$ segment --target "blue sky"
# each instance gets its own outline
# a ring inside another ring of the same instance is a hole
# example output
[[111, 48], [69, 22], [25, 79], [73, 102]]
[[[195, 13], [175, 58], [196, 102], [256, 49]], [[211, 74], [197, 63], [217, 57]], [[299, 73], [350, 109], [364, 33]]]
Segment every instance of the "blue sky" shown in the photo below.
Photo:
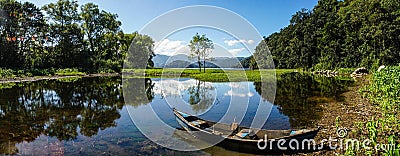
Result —
[[[122, 23], [122, 28], [125, 33], [129, 33], [141, 30], [144, 26], [155, 18], [169, 11], [186, 6], [199, 5], [207, 5], [219, 7], [227, 9], [236, 13], [251, 23], [258, 31], [263, 36], [267, 36], [278, 31], [289, 24], [289, 21], [292, 15], [303, 8], [311, 9], [316, 5], [318, 0], [112, 0], [77, 0], [80, 5], [90, 2], [97, 4], [102, 9], [119, 15], [119, 19]], [[207, 36], [212, 39], [217, 46], [232, 54], [235, 56], [248, 56], [260, 41], [260, 38], [250, 38], [238, 39], [222, 33], [215, 33], [209, 30], [204, 30], [204, 32], [208, 32]], [[182, 33], [176, 33], [162, 40], [156, 40], [156, 43], [167, 47], [156, 48], [156, 53], [169, 54], [161, 49], [175, 48], [175, 51], [182, 51], [182, 46], [186, 45], [196, 31], [203, 34], [202, 30], [197, 29], [182, 31]], [[56, 2], [56, 0], [29, 0], [38, 6], [42, 6], [46, 4]], [[219, 49], [217, 53], [220, 55], [224, 55]], [[248, 45], [247, 50], [238, 51], [241, 49], [246, 49], [245, 45]], [[244, 46], [240, 47], [239, 43], [244, 43]], [[220, 35], [213, 35], [215, 34], [222, 34]]]

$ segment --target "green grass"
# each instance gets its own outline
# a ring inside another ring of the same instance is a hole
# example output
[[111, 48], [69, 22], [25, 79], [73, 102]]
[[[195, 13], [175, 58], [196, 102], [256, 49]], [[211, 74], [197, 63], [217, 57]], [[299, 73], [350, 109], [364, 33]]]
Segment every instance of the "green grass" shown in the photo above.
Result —
[[15, 86], [17, 84], [15, 83], [0, 83], [0, 89], [11, 88]]
[[293, 69], [281, 69], [273, 70], [275, 69], [257, 70], [233, 70], [211, 69], [206, 69], [206, 72], [201, 72], [197, 69], [171, 69], [165, 68], [167, 69], [124, 69], [123, 72], [131, 76], [123, 76], [126, 77], [176, 77], [193, 78], [204, 81], [215, 82], [228, 82], [247, 81], [251, 81], [258, 82], [269, 79], [274, 78], [275, 74], [278, 76], [285, 73], [293, 72]]
[[[368, 136], [372, 141], [373, 144], [380, 143], [395, 143], [397, 148], [397, 149], [382, 151], [382, 155], [399, 155], [400, 146], [399, 142], [400, 142], [398, 134], [400, 133], [400, 116], [398, 113], [400, 110], [400, 66], [396, 66], [392, 67], [388, 67], [383, 70], [379, 72], [374, 73], [371, 79], [372, 83], [364, 88], [360, 90], [365, 96], [369, 98], [371, 102], [377, 106], [381, 113], [381, 117], [377, 118], [376, 117], [367, 122], [365, 126]], [[370, 153], [372, 151], [365, 151]]]
[[4, 69], [0, 68], [0, 77], [1, 79], [16, 78], [32, 77], [39, 76], [55, 76], [53, 75], [62, 76], [79, 76], [86, 75], [86, 73], [74, 68], [72, 69], [69, 68], [65, 69], [52, 69], [54, 68], [46, 69]]
[[336, 70], [339, 74], [344, 75], [349, 75], [353, 73], [357, 68], [340, 68]]
[[63, 78], [57, 79], [57, 81], [62, 82], [75, 82], [81, 79], [81, 77], [66, 77], [68, 78]]

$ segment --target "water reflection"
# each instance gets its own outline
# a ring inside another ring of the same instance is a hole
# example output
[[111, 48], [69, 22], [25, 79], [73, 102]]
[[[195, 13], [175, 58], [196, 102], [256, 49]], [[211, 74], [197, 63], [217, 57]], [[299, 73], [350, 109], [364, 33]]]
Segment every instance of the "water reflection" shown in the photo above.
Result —
[[[31, 82], [0, 84], [0, 154], [14, 154], [21, 153], [21, 150], [30, 151], [25, 154], [39, 153], [48, 154], [40, 149], [49, 142], [57, 143], [61, 141], [63, 151], [68, 154], [101, 154], [105, 152], [109, 154], [123, 154], [127, 152], [134, 154], [159, 154], [168, 153], [173, 156], [176, 152], [156, 145], [143, 136], [131, 121], [125, 108], [130, 107], [137, 108], [150, 105], [156, 111], [159, 118], [172, 127], [179, 127], [169, 107], [168, 103], [186, 107], [195, 114], [200, 114], [202, 118], [219, 122], [228, 109], [232, 109], [232, 114], [229, 119], [221, 122], [231, 123], [235, 117], [244, 119], [240, 123], [244, 126], [250, 126], [253, 118], [260, 103], [269, 104], [271, 113], [263, 128], [272, 129], [280, 129], [295, 128], [307, 126], [316, 126], [312, 122], [321, 118], [322, 112], [319, 104], [332, 101], [337, 101], [342, 99], [340, 95], [352, 82], [335, 78], [327, 78], [298, 73], [283, 74], [277, 79], [276, 98], [272, 100], [271, 86], [266, 82], [262, 85], [258, 82], [240, 82], [222, 83], [204, 82], [193, 79], [128, 79], [124, 81], [117, 77], [95, 78], [76, 78]], [[221, 149], [216, 147], [204, 150], [213, 154], [220, 153]], [[242, 111], [244, 103], [248, 103], [245, 114], [241, 117], [234, 113]], [[36, 147], [31, 150], [20, 148], [20, 144]], [[125, 95], [136, 95], [123, 98], [122, 85], [126, 86]], [[274, 104], [267, 102], [274, 100]], [[200, 154], [198, 153], [183, 153], [187, 154]], [[124, 106], [125, 101], [129, 106]], [[112, 147], [112, 152], [108, 149]]]
[[125, 96], [125, 103], [132, 106], [136, 108], [142, 105], [146, 105], [150, 103], [154, 98], [155, 94], [153, 90], [154, 90], [155, 83], [153, 83], [152, 79], [148, 78], [132, 78], [128, 79], [124, 79], [123, 83], [124, 87], [124, 95], [128, 95], [129, 96]]
[[90, 137], [97, 134], [99, 130], [103, 130], [109, 127], [117, 126], [114, 121], [120, 117], [118, 110], [122, 108], [124, 104], [122, 94], [121, 80], [115, 78], [93, 78], [89, 79], [72, 81], [65, 79], [47, 81], [16, 83], [12, 88], [4, 88], [0, 90], [1, 94], [0, 107], [1, 112], [0, 119], [0, 144], [1, 146], [0, 153], [9, 154], [14, 154], [19, 152], [15, 145], [16, 143], [33, 141], [41, 135], [55, 137], [60, 140], [71, 140], [76, 138], [80, 134]]
[[[313, 122], [321, 118], [322, 114], [322, 109], [320, 103], [324, 103], [343, 100], [340, 93], [343, 93], [349, 85], [353, 84], [353, 81], [345, 78], [331, 78], [301, 73], [289, 73], [283, 75], [277, 79], [276, 94], [274, 104], [278, 106], [279, 111], [289, 117], [289, 120], [292, 127], [297, 128], [313, 126]], [[269, 99], [270, 95], [265, 88], [261, 88], [261, 83], [256, 81], [254, 84], [257, 91], [264, 99]], [[269, 86], [264, 84], [262, 86]]]
[[178, 107], [182, 109], [186, 109], [187, 112], [198, 115], [203, 113], [207, 110], [214, 104], [214, 100], [216, 100], [216, 89], [213, 83], [209, 82], [200, 81], [195, 79], [190, 79], [184, 78], [182, 79], [153, 79], [155, 86], [154, 90], [155, 94], [161, 96], [165, 102], [169, 103], [171, 107]]

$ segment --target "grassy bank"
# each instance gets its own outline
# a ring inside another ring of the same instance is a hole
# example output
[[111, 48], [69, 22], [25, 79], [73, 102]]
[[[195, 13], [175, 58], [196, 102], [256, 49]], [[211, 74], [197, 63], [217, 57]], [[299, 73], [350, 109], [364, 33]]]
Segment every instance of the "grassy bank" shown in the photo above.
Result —
[[4, 79], [23, 78], [31, 77], [50, 76], [48, 77], [55, 76], [81, 76], [89, 74], [108, 73], [116, 73], [115, 71], [109, 70], [95, 70], [97, 71], [91, 70], [79, 69], [75, 68], [57, 69], [53, 68], [47, 69], [4, 69], [0, 68], [0, 79]]
[[[249, 81], [259, 82], [263, 80], [270, 79], [283, 74], [286, 73], [294, 72], [294, 69], [284, 69], [252, 70], [234, 70], [212, 69], [206, 69], [206, 72], [201, 71], [201, 72], [197, 69], [171, 69], [165, 68], [167, 69], [154, 68], [156, 69], [124, 69], [123, 72], [127, 75], [134, 77], [155, 77], [153, 78], [162, 77], [178, 77], [193, 78], [204, 81], [222, 82]], [[21, 79], [35, 77], [44, 77], [67, 76], [82, 76], [90, 74], [107, 73], [117, 73], [111, 70], [95, 71], [74, 68], [60, 69], [25, 69], [21, 70], [15, 69], [0, 69], [0, 79], [4, 80], [11, 79]]]
[[383, 70], [379, 72], [374, 73], [371, 78], [371, 84], [367, 86], [360, 90], [363, 94], [366, 97], [377, 107], [380, 113], [375, 116], [365, 123], [363, 127], [360, 127], [360, 130], [364, 132], [366, 138], [369, 138], [374, 146], [381, 144], [386, 144], [393, 145], [398, 149], [387, 149], [379, 151], [369, 150], [364, 151], [364, 154], [370, 155], [383, 154], [383, 155], [398, 156], [400, 155], [399, 148], [400, 150], [400, 117], [399, 113], [400, 109], [400, 66], [393, 67], [388, 67]]
[[185, 69], [180, 69], [124, 69], [123, 72], [130, 77], [176, 77], [193, 78], [204, 81], [221, 82], [249, 81], [259, 82], [263, 80], [274, 78], [274, 76], [278, 76], [286, 73], [294, 72], [294, 69], [283, 69], [251, 70], [233, 70], [211, 69], [206, 69], [206, 72], [201, 72], [197, 69]]

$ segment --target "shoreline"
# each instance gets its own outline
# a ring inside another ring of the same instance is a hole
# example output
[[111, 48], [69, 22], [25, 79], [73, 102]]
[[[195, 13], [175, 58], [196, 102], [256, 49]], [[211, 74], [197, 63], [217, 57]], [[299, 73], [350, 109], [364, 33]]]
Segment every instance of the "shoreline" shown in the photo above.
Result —
[[[318, 143], [325, 139], [336, 139], [340, 140], [351, 139], [359, 139], [360, 135], [367, 135], [362, 132], [360, 133], [359, 124], [363, 125], [372, 118], [380, 116], [378, 109], [370, 102], [368, 98], [362, 96], [359, 90], [363, 87], [371, 83], [368, 77], [363, 77], [361, 78], [357, 78], [355, 83], [353, 86], [349, 86], [346, 92], [342, 93], [343, 100], [325, 103], [322, 104], [323, 110], [323, 115], [320, 120], [316, 121], [317, 125], [321, 127], [321, 130], [315, 138]], [[347, 150], [338, 148], [334, 150], [325, 150], [307, 154], [305, 155], [337, 155], [344, 154]], [[345, 129], [347, 133], [346, 137], [340, 138], [337, 133], [337, 129]], [[336, 145], [340, 145], [336, 141]], [[332, 145], [335, 145], [333, 142]]]
[[45, 76], [24, 77], [6, 78], [0, 78], [0, 84], [9, 83], [29, 82], [30, 82], [46, 80], [54, 80], [63, 78], [67, 78], [84, 77], [108, 77], [117, 76], [121, 76], [121, 74], [119, 73], [96, 73], [98, 74], [93, 74], [75, 75], [71, 75], [65, 76], [61, 75]]

